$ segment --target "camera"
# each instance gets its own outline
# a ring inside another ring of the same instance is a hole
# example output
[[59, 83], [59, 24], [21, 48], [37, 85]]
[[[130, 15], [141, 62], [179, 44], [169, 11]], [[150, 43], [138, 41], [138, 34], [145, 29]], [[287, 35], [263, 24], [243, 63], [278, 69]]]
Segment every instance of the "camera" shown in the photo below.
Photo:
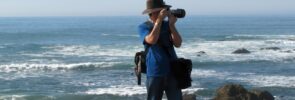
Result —
[[171, 14], [178, 18], [184, 18], [186, 14], [185, 10], [183, 9], [172, 9], [168, 8], [167, 10], [171, 12]]

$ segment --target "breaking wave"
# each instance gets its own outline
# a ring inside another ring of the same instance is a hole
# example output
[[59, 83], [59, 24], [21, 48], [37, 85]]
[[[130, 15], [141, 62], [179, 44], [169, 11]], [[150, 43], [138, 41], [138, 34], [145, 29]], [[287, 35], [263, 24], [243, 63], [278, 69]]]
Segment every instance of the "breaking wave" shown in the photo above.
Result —
[[97, 63], [82, 63], [64, 64], [29, 64], [25, 63], [21, 64], [10, 64], [0, 65], [0, 72], [12, 72], [27, 71], [44, 70], [64, 70], [79, 69], [96, 68], [101, 68], [112, 67], [116, 65], [120, 65], [123, 63], [119, 62], [99, 62]]
[[[176, 50], [180, 57], [181, 56], [192, 58], [198, 61], [205, 62], [209, 62], [213, 61], [215, 62], [219, 62], [246, 61], [274, 61], [274, 62], [290, 60], [295, 60], [295, 41], [289, 40], [280, 40], [271, 39], [269, 40], [246, 40], [224, 41], [197, 41], [188, 43], [184, 43], [182, 48]], [[250, 51], [252, 53], [248, 54], [233, 54], [234, 51], [241, 48], [244, 48]], [[271, 47], [279, 48], [279, 50], [263, 50], [263, 48], [268, 48]]]
[[[79, 92], [79, 94], [92, 94], [101, 95], [106, 94], [122, 96], [127, 96], [140, 95], [148, 93], [146, 92], [146, 88], [142, 86], [128, 86], [120, 85], [118, 86], [112, 86], [108, 88], [100, 88], [89, 90], [85, 92]], [[194, 93], [200, 90], [203, 90], [203, 88], [188, 88], [190, 89], [186, 89], [182, 90], [184, 94], [185, 93]]]
[[194, 69], [192, 72], [192, 77], [203, 78], [216, 78], [222, 80], [227, 80], [234, 81], [245, 82], [251, 85], [261, 87], [286, 87], [291, 88], [295, 87], [295, 76], [274, 75], [265, 75], [253, 73], [240, 73], [238, 74], [234, 72], [229, 72], [225, 71], [219, 72], [221, 71], [210, 70]]

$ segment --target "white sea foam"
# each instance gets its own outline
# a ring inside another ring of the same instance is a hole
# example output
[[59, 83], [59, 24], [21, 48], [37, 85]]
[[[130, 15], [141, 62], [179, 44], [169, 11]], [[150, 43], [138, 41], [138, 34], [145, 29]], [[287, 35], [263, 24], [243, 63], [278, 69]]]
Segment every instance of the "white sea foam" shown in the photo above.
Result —
[[237, 39], [242, 38], [251, 38], [266, 39], [292, 39], [290, 40], [295, 39], [295, 35], [234, 35], [232, 36], [228, 36], [225, 38], [239, 38]]
[[136, 95], [145, 94], [146, 92], [146, 91], [145, 87], [141, 86], [110, 86], [112, 87], [104, 88], [99, 88], [91, 90], [89, 90], [83, 93], [88, 94], [97, 94], [95, 95], [109, 94], [113, 95], [128, 96]]
[[197, 91], [204, 90], [204, 88], [186, 88], [188, 89], [184, 89], [181, 91], [185, 94], [195, 94]]
[[61, 63], [63, 62], [55, 59], [30, 59], [26, 62], [32, 62], [32, 63], [36, 62], [41, 63], [49, 63], [47, 62], [54, 63]]
[[219, 72], [221, 71], [217, 72], [214, 70], [205, 70], [199, 69], [195, 69], [193, 70], [192, 71], [191, 75], [197, 77], [201, 77], [205, 78], [206, 76], [206, 78], [213, 77], [225, 77], [230, 75], [230, 73], [226, 72]]
[[80, 67], [99, 67], [97, 68], [110, 67], [123, 62], [102, 62], [92, 63], [88, 62], [90, 63], [80, 63], [64, 64], [31, 64], [27, 63], [19, 64], [10, 64], [0, 65], [0, 72], [11, 72], [26, 71], [41, 70], [51, 70], [66, 69], [70, 69]]
[[35, 56], [33, 55], [40, 56], [52, 56], [56, 55], [73, 56], [124, 56], [134, 56], [134, 54], [137, 50], [138, 51], [143, 49], [139, 46], [127, 46], [121, 47], [117, 46], [107, 47], [102, 47], [98, 45], [63, 45], [59, 45], [57, 46], [43, 47], [49, 50], [41, 54], [23, 54], [26, 55], [30, 55]]
[[248, 82], [253, 85], [263, 86], [268, 87], [276, 86], [281, 87], [290, 87], [294, 88], [295, 86], [295, 76], [288, 76], [274, 75], [270, 76], [262, 75], [250, 75], [250, 76], [234, 78], [233, 79], [241, 81]]
[[[3, 95], [5, 96], [0, 96], [0, 100], [29, 100], [27, 99], [32, 95]], [[34, 100], [36, 99], [45, 100], [52, 100], [56, 98], [52, 96], [40, 96], [38, 99], [38, 95]], [[26, 98], [27, 96], [28, 98]]]
[[0, 100], [24, 100], [22, 98], [26, 97], [26, 95], [7, 95], [5, 96], [0, 96]]
[[[145, 87], [143, 86], [132, 86], [121, 85], [117, 86], [113, 86], [106, 88], [99, 88], [91, 90], [89, 90], [85, 92], [80, 92], [78, 93], [87, 94], [93, 94], [100, 95], [107, 94], [123, 96], [130, 96], [137, 95], [146, 94], [146, 92], [147, 92]], [[203, 90], [203, 88], [191, 88], [187, 89], [184, 89], [183, 92], [186, 93], [194, 93], [200, 90]]]
[[213, 77], [218, 79], [232, 81], [236, 81], [247, 82], [247, 83], [255, 86], [266, 87], [270, 86], [287, 87], [295, 87], [295, 76], [291, 76], [275, 75], [264, 75], [253, 73], [239, 73], [229, 72], [223, 71], [223, 72], [212, 70], [206, 70], [194, 69], [192, 72], [192, 77], [203, 78], [211, 78]]
[[[197, 39], [197, 40], [183, 43], [182, 47], [176, 50], [179, 57], [184, 57], [194, 59], [198, 61], [205, 62], [218, 61], [216, 62], [223, 61], [229, 62], [234, 61], [259, 61], [263, 60], [272, 61], [282, 61], [295, 59], [295, 41], [289, 40], [289, 38], [295, 37], [295, 34], [293, 37], [288, 35], [288, 39], [283, 36], [278, 36], [279, 38], [275, 38], [276, 36], [269, 36], [265, 35], [259, 36], [257, 37], [264, 37], [268, 39], [246, 40], [222, 41], [209, 41]], [[110, 46], [90, 45], [58, 45], [43, 47], [46, 51], [39, 53], [20, 53], [23, 55], [34, 57], [60, 57], [69, 56], [86, 57], [90, 56], [109, 57], [133, 57], [135, 52], [139, 51], [144, 50], [142, 45], [129, 45], [118, 44]], [[249, 54], [232, 54], [232, 52], [240, 48], [245, 48], [252, 52]], [[262, 48], [266, 48], [269, 47], [278, 47], [282, 50], [259, 50]], [[200, 50], [206, 52], [205, 54], [199, 54]], [[248, 36], [256, 37], [251, 35], [250, 35]]]
[[111, 35], [112, 34], [103, 33], [100, 35], [105, 36]]
[[[241, 41], [243, 40], [238, 40], [236, 41], [201, 41], [203, 42], [197, 41], [199, 42], [184, 43], [182, 48], [176, 50], [180, 57], [183, 56], [189, 58], [197, 59], [199, 61], [205, 61], [203, 62], [210, 61], [240, 61], [259, 60], [278, 61], [282, 61], [286, 59], [295, 59], [295, 51], [292, 50], [295, 48], [295, 41], [283, 40], [247, 40]], [[244, 48], [248, 49], [251, 53], [249, 54], [232, 54], [232, 52], [240, 48]], [[261, 48], [265, 48], [268, 47], [278, 47], [282, 49], [280, 50], [260, 50]], [[203, 51], [207, 53], [205, 54], [201, 54], [198, 52]], [[292, 51], [290, 52], [285, 52], [283, 51]]]

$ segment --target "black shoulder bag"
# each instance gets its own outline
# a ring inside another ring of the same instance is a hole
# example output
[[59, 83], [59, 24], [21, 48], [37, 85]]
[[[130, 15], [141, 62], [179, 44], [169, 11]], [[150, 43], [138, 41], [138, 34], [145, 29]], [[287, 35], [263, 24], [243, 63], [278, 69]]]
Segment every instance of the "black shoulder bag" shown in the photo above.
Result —
[[141, 85], [141, 73], [147, 74], [146, 73], [147, 68], [146, 63], [146, 55], [148, 52], [148, 50], [149, 46], [145, 48], [145, 51], [136, 52], [134, 59], [135, 67], [134, 69], [135, 73], [136, 77], [137, 75], [137, 84], [140, 85]]
[[[146, 63], [146, 56], [148, 52], [150, 45], [147, 45], [147, 47], [145, 47], [145, 51], [141, 51], [137, 52], [136, 53], [134, 58], [135, 68], [134, 67], [135, 74], [137, 77], [137, 84], [140, 85], [141, 85], [141, 73], [147, 74], [146, 73], [147, 68]], [[153, 26], [153, 25], [150, 21], [146, 21], [145, 23], [148, 27], [150, 31], [152, 30]]]
[[180, 58], [176, 59], [177, 60], [171, 62], [171, 68], [172, 72], [176, 79], [177, 80], [178, 88], [183, 89], [187, 89], [185, 88], [191, 87], [191, 83], [192, 81], [191, 77], [192, 65], [192, 61], [189, 59], [181, 58]]
[[[179, 58], [176, 59], [170, 62], [171, 66], [171, 69], [172, 73], [177, 81], [178, 88], [183, 89], [185, 89], [191, 87], [191, 81], [192, 83], [191, 75], [192, 67], [192, 63], [191, 59]], [[166, 51], [168, 56], [171, 57], [172, 57], [171, 53], [168, 51], [167, 47], [164, 47], [160, 42], [160, 46]], [[173, 44], [172, 39], [171, 37], [170, 41], [172, 45]]]

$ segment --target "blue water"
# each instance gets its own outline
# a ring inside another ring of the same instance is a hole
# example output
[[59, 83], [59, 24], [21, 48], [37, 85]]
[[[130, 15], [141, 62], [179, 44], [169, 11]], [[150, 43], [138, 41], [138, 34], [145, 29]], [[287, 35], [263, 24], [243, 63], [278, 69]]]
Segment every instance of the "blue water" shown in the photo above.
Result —
[[[133, 73], [133, 57], [135, 52], [143, 50], [137, 31], [137, 26], [148, 19], [145, 17], [2, 17], [0, 20], [0, 99], [50, 100], [54, 99], [63, 100], [145, 100], [146, 92], [144, 85], [140, 86], [136, 86], [136, 79]], [[194, 66], [192, 74], [193, 82], [193, 86], [182, 92], [196, 94], [198, 99], [204, 100], [212, 98], [216, 89], [222, 85], [228, 83], [238, 83], [243, 85], [249, 89], [260, 89], [269, 91], [274, 95], [277, 100], [287, 100], [294, 99], [295, 89], [295, 17], [274, 17], [212, 16], [190, 16], [183, 19], [179, 19], [177, 25], [178, 29], [182, 36], [184, 41], [182, 47], [176, 50], [179, 57], [192, 58]], [[232, 54], [232, 52], [240, 48], [247, 48], [251, 53], [249, 54]], [[267, 50], [262, 48], [275, 47], [281, 48], [278, 50]], [[204, 50], [205, 54], [199, 53]]]

